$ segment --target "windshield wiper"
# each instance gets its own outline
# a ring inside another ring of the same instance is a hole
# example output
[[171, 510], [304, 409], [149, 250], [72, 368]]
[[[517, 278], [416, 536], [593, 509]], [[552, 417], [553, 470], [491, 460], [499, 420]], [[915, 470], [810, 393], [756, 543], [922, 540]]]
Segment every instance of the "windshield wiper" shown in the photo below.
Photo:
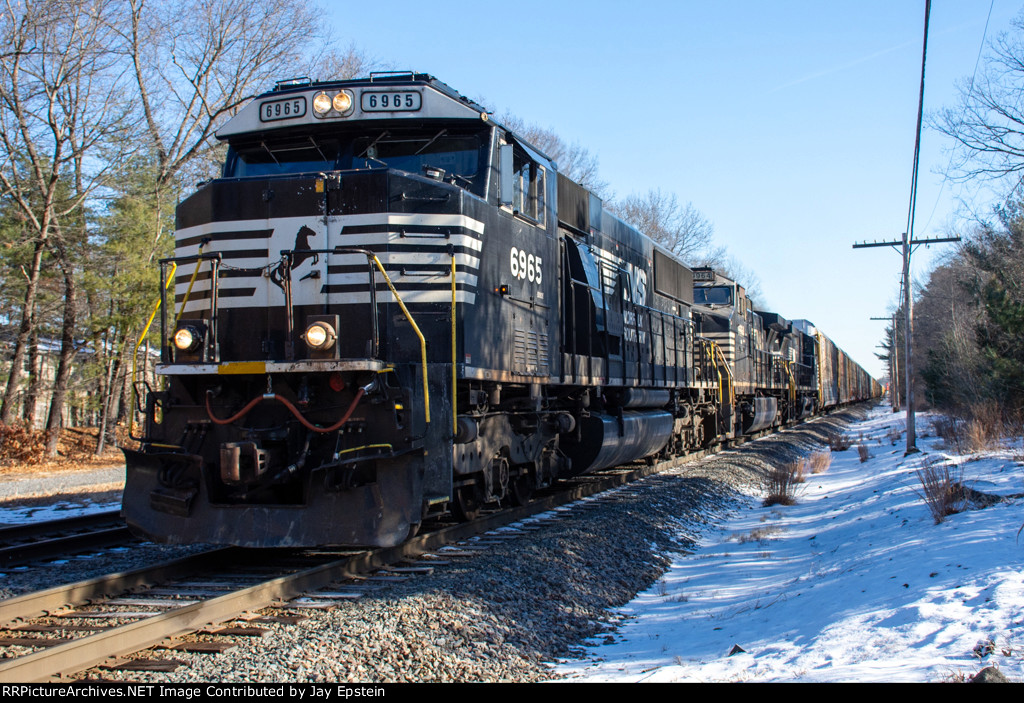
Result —
[[431, 139], [421, 148], [415, 152], [415, 155], [419, 155], [432, 144], [440, 138], [445, 135], [447, 131], [446, 129], [442, 129]]
[[280, 161], [276, 157], [271, 149], [267, 145], [265, 141], [261, 141], [260, 143], [263, 148], [271, 157], [274, 161], [277, 166], [281, 166]]

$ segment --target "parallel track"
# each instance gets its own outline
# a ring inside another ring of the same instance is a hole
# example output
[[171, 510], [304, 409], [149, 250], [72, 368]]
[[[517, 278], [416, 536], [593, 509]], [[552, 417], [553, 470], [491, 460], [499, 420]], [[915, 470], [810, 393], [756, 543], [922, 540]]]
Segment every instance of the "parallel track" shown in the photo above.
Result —
[[[321, 550], [274, 550], [282, 567], [258, 580], [219, 595], [182, 601], [178, 607], [168, 598], [158, 614], [132, 613], [131, 608], [153, 607], [154, 597], [178, 596], [188, 598], [187, 589], [198, 589], [196, 583], [172, 583], [193, 574], [209, 587], [211, 581], [231, 582], [233, 571], [250, 569], [253, 557], [266, 565], [268, 551], [222, 547], [170, 562], [28, 594], [0, 602], [0, 630], [39, 632], [54, 629], [76, 631], [76, 627], [32, 626], [33, 619], [75, 621], [76, 612], [96, 618], [95, 608], [109, 608], [134, 622], [106, 628], [77, 627], [91, 633], [55, 644], [41, 639], [40, 651], [0, 660], [0, 682], [43, 681], [66, 676], [215, 625], [249, 612], [277, 605], [339, 581], [347, 580], [401, 562], [415, 562], [443, 547], [555, 508], [746, 442], [746, 437], [706, 451], [697, 452], [652, 466], [635, 467], [581, 477], [572, 484], [552, 490], [523, 507], [498, 510], [467, 523], [440, 527], [395, 547], [356, 552]], [[88, 603], [94, 609], [87, 614], [79, 609]], [[113, 600], [130, 592], [132, 599]]]
[[[427, 553], [530, 516], [630, 482], [675, 465], [669, 461], [657, 466], [636, 468], [598, 476], [590, 476], [519, 508], [499, 510], [468, 523], [446, 526], [414, 538], [398, 546], [361, 552], [283, 551], [286, 560], [295, 566], [291, 573], [275, 573], [259, 583], [175, 607], [168, 599], [165, 612], [140, 618], [128, 615], [135, 621], [88, 634], [51, 646], [43, 640], [40, 650], [0, 662], [0, 682], [43, 681], [80, 671], [226, 620], [306, 594], [337, 581], [344, 580], [403, 561], [414, 561]], [[189, 574], [202, 573], [204, 581], [219, 578], [229, 582], [232, 570], [246, 569], [246, 558], [255, 556], [266, 564], [266, 552], [228, 548], [209, 551], [175, 561], [25, 595], [0, 602], [0, 622], [5, 630], [13, 630], [36, 618], [56, 616], [72, 623], [81, 605], [90, 604], [90, 615], [98, 608], [113, 607], [115, 612], [130, 613], [122, 600], [105, 607], [104, 601], [131, 591], [137, 602], [154, 602], [145, 590]], [[687, 456], [688, 461], [704, 454]]]
[[134, 539], [121, 519], [119, 511], [107, 511], [70, 518], [0, 527], [0, 567], [8, 567], [40, 560], [71, 556], [75, 554], [127, 543]]

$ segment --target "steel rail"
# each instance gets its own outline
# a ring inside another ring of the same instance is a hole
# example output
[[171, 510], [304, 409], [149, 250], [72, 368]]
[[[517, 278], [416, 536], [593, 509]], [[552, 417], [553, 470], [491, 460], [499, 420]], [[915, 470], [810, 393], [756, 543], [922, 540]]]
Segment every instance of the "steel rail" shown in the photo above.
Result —
[[[83, 637], [0, 663], [0, 682], [44, 681], [92, 667], [114, 658], [148, 648], [166, 640], [233, 618], [244, 612], [259, 609], [315, 590], [335, 581], [378, 569], [398, 561], [416, 558], [424, 553], [519, 520], [631, 482], [676, 465], [670, 461], [658, 465], [641, 467], [614, 474], [586, 476], [567, 489], [535, 500], [525, 506], [498, 511], [471, 522], [447, 527], [414, 538], [397, 546], [378, 549], [336, 560], [198, 603], [191, 604], [123, 626]], [[0, 602], [0, 622], [6, 623], [55, 611], [181, 574], [182, 569], [196, 570], [202, 565], [194, 558], [186, 558], [154, 567], [96, 579]], [[223, 561], [224, 553], [236, 549], [229, 548], [201, 554], [202, 561]], [[688, 455], [687, 460], [700, 458], [706, 451]]]
[[211, 563], [221, 562], [229, 555], [239, 550], [233, 547], [216, 549], [150, 566], [112, 574], [70, 584], [62, 585], [0, 601], [0, 627], [5, 627], [15, 622], [55, 612], [72, 606], [86, 604], [99, 599], [151, 584], [200, 569]]
[[[592, 474], [578, 477], [572, 485], [532, 501], [527, 505], [486, 514], [472, 522], [449, 526], [414, 538], [394, 547], [381, 548], [341, 558], [204, 601], [183, 606], [165, 613], [81, 638], [0, 663], [0, 682], [45, 681], [76, 672], [158, 644], [168, 639], [218, 624], [248, 611], [261, 609], [315, 590], [334, 582], [381, 568], [399, 561], [419, 558], [422, 554], [517, 521], [688, 463], [770, 433], [766, 431], [733, 440], [653, 465], [637, 467], [608, 474]], [[85, 603], [95, 598], [118, 593], [200, 569], [207, 562], [223, 563], [226, 555], [252, 555], [254, 551], [231, 547], [215, 550], [151, 567], [100, 578], [0, 602], [0, 623], [4, 624]], [[806, 422], [814, 423], [825, 418], [820, 416]]]
[[9, 526], [0, 528], [0, 560], [0, 567], [6, 567], [38, 560], [63, 556], [125, 543], [134, 539], [120, 517], [119, 511], [106, 511], [70, 518]]
[[54, 534], [69, 530], [92, 528], [102, 524], [120, 521], [120, 510], [111, 510], [67, 518], [0, 526], [0, 543], [8, 543], [32, 538], [41, 533]]
[[124, 544], [135, 539], [127, 527], [122, 525], [84, 533], [56, 536], [48, 539], [13, 545], [0, 548], [0, 566], [7, 567], [45, 559], [51, 559], [109, 547]]

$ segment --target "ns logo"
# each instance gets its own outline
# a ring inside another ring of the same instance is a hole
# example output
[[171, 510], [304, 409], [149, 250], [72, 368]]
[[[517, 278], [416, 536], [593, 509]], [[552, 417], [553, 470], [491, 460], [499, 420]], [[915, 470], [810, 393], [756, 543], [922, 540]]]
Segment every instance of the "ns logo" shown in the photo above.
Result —
[[634, 264], [627, 264], [626, 271], [628, 275], [628, 279], [623, 287], [623, 299], [634, 304], [642, 305], [646, 303], [647, 281], [647, 272]]

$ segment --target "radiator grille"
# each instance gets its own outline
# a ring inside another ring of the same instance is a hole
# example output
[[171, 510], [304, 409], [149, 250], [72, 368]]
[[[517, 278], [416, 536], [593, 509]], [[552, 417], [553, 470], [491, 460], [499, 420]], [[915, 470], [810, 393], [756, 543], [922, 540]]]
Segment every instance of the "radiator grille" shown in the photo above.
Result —
[[513, 373], [525, 375], [549, 375], [548, 334], [530, 329], [515, 327], [513, 342]]

